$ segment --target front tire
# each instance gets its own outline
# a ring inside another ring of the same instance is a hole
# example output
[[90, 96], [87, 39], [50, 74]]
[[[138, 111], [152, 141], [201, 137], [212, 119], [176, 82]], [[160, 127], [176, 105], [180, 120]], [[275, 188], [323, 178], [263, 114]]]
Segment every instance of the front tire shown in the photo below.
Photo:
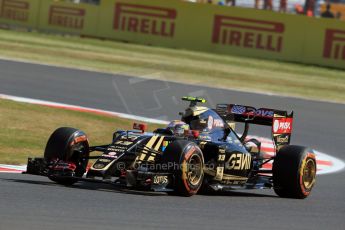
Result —
[[55, 168], [48, 170], [48, 178], [55, 182], [65, 185], [71, 185], [77, 182], [79, 180], [75, 177], [82, 177], [86, 170], [88, 162], [89, 152], [89, 145], [87, 137], [85, 133], [77, 129], [66, 127], [61, 127], [54, 131], [50, 137], [47, 143], [45, 150], [44, 157], [46, 162], [61, 162], [74, 164], [76, 167], [73, 172], [74, 176], [70, 178], [65, 176], [59, 176], [59, 172], [54, 171]]
[[168, 170], [173, 173], [175, 178], [175, 194], [185, 196], [191, 196], [197, 193], [201, 186], [202, 186], [204, 175], [203, 169], [204, 165], [204, 160], [202, 152], [198, 146], [195, 143], [184, 140], [177, 140], [168, 145], [162, 156], [163, 161], [166, 165], [174, 167]]
[[281, 148], [278, 152], [274, 160], [273, 165], [273, 178], [274, 190], [277, 195], [281, 197], [303, 199], [310, 195], [310, 193], [315, 183], [316, 177], [316, 161], [315, 156], [312, 150], [308, 148], [300, 146], [289, 145]]

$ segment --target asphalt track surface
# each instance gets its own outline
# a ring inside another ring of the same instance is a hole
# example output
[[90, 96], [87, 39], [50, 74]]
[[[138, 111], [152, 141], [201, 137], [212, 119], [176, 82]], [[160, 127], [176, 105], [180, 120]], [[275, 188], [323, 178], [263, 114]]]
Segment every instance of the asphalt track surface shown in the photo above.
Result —
[[[235, 192], [210, 196], [197, 195], [189, 198], [170, 196], [163, 193], [150, 193], [125, 190], [106, 185], [81, 182], [71, 187], [60, 186], [43, 177], [13, 174], [0, 174], [0, 230], [13, 229], [130, 229], [299, 229], [345, 229], [345, 172], [318, 176], [316, 185], [310, 197], [304, 200], [284, 199], [276, 197], [272, 190]], [[177, 112], [182, 111], [185, 104], [178, 100], [182, 95], [205, 96], [209, 101], [209, 105], [213, 106], [218, 102], [243, 104], [280, 109], [294, 109], [295, 113], [294, 133], [292, 143], [309, 146], [344, 160], [345, 105], [332, 103], [318, 102], [299, 99], [248, 93], [172, 83], [168, 81], [147, 80], [119, 75], [108, 74], [0, 60], [0, 93], [108, 110], [127, 113], [161, 119], [170, 119], [177, 118]], [[268, 136], [267, 130], [254, 129], [255, 134]]]

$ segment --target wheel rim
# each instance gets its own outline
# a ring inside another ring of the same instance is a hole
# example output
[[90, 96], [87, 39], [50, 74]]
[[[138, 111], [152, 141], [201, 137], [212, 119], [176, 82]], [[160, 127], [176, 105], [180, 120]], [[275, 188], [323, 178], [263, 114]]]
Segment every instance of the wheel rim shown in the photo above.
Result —
[[316, 165], [314, 160], [312, 159], [308, 159], [305, 165], [303, 172], [303, 183], [304, 187], [308, 190], [311, 189], [315, 181], [316, 169]]
[[197, 154], [193, 154], [189, 159], [188, 162], [188, 167], [187, 176], [189, 183], [195, 186], [199, 184], [202, 178], [203, 171], [202, 170], [203, 162], [201, 157]]
[[[88, 154], [86, 145], [83, 141], [72, 146], [71, 147], [70, 152], [71, 150], [71, 158], [70, 160], [75, 163], [77, 167], [76, 172], [77, 176], [79, 176], [83, 175], [86, 169], [87, 165], [87, 160], [82, 160], [86, 157], [88, 157]], [[82, 154], [77, 156], [74, 155], [75, 152], [82, 152]]]

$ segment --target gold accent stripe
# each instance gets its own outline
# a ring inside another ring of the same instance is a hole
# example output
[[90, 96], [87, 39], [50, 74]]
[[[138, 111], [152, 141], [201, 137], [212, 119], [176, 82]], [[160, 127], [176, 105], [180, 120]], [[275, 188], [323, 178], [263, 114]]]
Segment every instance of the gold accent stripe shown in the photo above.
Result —
[[212, 176], [216, 176], [216, 171], [214, 170], [212, 170], [204, 168], [204, 173], [209, 175]]
[[[223, 174], [223, 178], [221, 179], [226, 180], [246, 180], [249, 178], [245, 177], [239, 176], [227, 174]], [[205, 169], [204, 168], [204, 173], [209, 175], [212, 176], [216, 176], [216, 172], [215, 170]]]
[[143, 161], [147, 155], [148, 154], [142, 153], [140, 155], [139, 161]]
[[155, 143], [159, 136], [152, 136], [151, 138], [146, 145], [147, 148], [152, 148], [153, 144]]
[[98, 171], [106, 171], [107, 170], [112, 166], [116, 159], [113, 160], [106, 165], [106, 167], [99, 169], [94, 168], [93, 166], [98, 163], [97, 162], [97, 161], [91, 166], [91, 170]]
[[160, 146], [161, 146], [164, 139], [164, 136], [161, 136], [159, 140], [154, 149], [154, 150], [158, 151]]
[[147, 160], [149, 162], [154, 162], [155, 157], [154, 156], [150, 156]]
[[[160, 136], [152, 136], [148, 142], [145, 146], [147, 148], [152, 148], [152, 147], [158, 138]], [[147, 150], [143, 150], [140, 155], [139, 157], [139, 161], [143, 161], [148, 155], [148, 151]], [[137, 158], [138, 160], [138, 157]]]
[[230, 175], [224, 174], [223, 176], [223, 180], [241, 180], [245, 181], [249, 179], [247, 177], [243, 177], [234, 175]]

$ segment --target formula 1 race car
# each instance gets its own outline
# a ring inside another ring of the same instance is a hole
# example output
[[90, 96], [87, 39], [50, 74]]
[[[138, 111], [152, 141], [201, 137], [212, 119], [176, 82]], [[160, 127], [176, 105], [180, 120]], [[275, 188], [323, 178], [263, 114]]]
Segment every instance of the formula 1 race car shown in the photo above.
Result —
[[[134, 123], [134, 130], [125, 131], [119, 130], [114, 132], [112, 142], [106, 145], [98, 146], [89, 146], [88, 138], [84, 132], [73, 128], [66, 127], [58, 128], [50, 137], [46, 146], [43, 158], [28, 159], [27, 174], [48, 176], [51, 180], [64, 185], [71, 185], [80, 180], [105, 182], [130, 188], [164, 192], [185, 196], [221, 190], [273, 188], [279, 197], [305, 198], [309, 195], [315, 183], [316, 173], [316, 160], [312, 149], [300, 146], [289, 145], [292, 131], [293, 113], [278, 110], [263, 108], [257, 109], [253, 107], [233, 104], [218, 104], [215, 110], [196, 105], [207, 101], [201, 98], [183, 97], [182, 99], [190, 103], [189, 107], [181, 114], [181, 120], [173, 121], [165, 128], [160, 128], [151, 133], [146, 132], [146, 124]], [[247, 137], [250, 124], [272, 126], [272, 136], [276, 152], [275, 156], [270, 156], [261, 151], [261, 143], [256, 139]], [[234, 130], [237, 122], [244, 123], [244, 132], [239, 136]], [[87, 167], [90, 158], [95, 160], [91, 167]], [[272, 169], [266, 169], [265, 165], [273, 162]], [[90, 152], [100, 152], [99, 156], [90, 156]]]

